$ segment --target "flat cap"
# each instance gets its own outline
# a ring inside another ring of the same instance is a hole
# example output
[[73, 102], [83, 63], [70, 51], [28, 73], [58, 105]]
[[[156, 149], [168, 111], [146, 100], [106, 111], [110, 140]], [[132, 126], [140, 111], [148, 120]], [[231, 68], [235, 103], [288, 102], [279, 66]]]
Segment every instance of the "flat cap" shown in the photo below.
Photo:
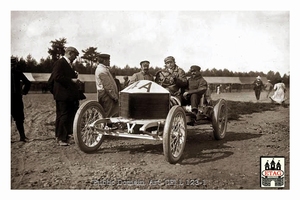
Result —
[[165, 64], [167, 61], [173, 60], [171, 61], [175, 62], [175, 58], [173, 56], [169, 56], [165, 58], [164, 60]]
[[190, 71], [200, 71], [201, 69], [201, 67], [197, 65], [193, 65], [190, 67]]
[[71, 46], [66, 48], [66, 52], [75, 52], [78, 56], [79, 54], [78, 50], [74, 47]]
[[102, 58], [110, 58], [110, 55], [108, 54], [99, 54], [99, 56], [97, 57]]
[[140, 62], [140, 65], [144, 64], [142, 63], [146, 63], [150, 64], [151, 63], [147, 60], [144, 60]]

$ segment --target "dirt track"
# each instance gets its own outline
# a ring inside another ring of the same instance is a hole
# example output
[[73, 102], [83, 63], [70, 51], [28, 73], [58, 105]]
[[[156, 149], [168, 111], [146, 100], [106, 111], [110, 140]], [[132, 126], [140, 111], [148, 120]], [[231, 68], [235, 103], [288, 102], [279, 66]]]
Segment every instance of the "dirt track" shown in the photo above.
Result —
[[[24, 143], [18, 141], [19, 137], [14, 124], [12, 124], [11, 141], [11, 189], [260, 189], [260, 156], [285, 156], [285, 173], [286, 180], [284, 189], [290, 189], [290, 170], [289, 121], [289, 107], [278, 106], [274, 111], [269, 111], [247, 115], [243, 115], [239, 121], [229, 121], [225, 139], [217, 141], [212, 138], [212, 131], [209, 126], [197, 127], [189, 127], [187, 141], [183, 161], [175, 165], [171, 165], [164, 160], [162, 142], [135, 139], [107, 138], [96, 153], [88, 154], [81, 152], [74, 142], [68, 147], [58, 147], [54, 138], [55, 105], [50, 94], [30, 94], [24, 97], [26, 116], [25, 126], [26, 134], [32, 141]], [[218, 97], [233, 98], [234, 94], [224, 94]], [[243, 98], [252, 98], [253, 94], [243, 94]], [[89, 94], [87, 99], [95, 99], [95, 94]], [[241, 101], [242, 94], [239, 95], [233, 99]]]

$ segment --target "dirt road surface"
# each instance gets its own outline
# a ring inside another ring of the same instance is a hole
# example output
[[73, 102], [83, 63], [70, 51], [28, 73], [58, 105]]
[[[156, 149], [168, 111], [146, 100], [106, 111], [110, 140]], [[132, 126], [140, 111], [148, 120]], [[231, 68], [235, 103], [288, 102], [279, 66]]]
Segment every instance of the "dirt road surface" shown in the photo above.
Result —
[[[274, 110], [244, 115], [238, 120], [229, 121], [225, 139], [217, 141], [213, 138], [212, 131], [209, 125], [198, 127], [189, 127], [186, 147], [184, 151], [184, 158], [180, 163], [173, 165], [166, 162], [164, 158], [162, 142], [136, 139], [112, 138], [106, 138], [97, 152], [91, 154], [87, 154], [81, 151], [72, 139], [71, 146], [65, 147], [58, 146], [54, 138], [55, 104], [51, 94], [28, 94], [24, 99], [26, 115], [25, 128], [27, 136], [32, 140], [26, 143], [20, 142], [14, 123], [11, 123], [11, 189], [126, 189], [183, 189], [193, 190], [214, 189], [252, 189], [263, 190], [260, 186], [260, 156], [285, 156], [285, 186], [283, 190], [290, 190], [290, 131], [289, 126], [290, 116], [289, 107], [277, 106]], [[254, 101], [254, 93], [238, 93], [222, 94], [218, 96], [214, 93], [213, 98], [222, 98], [239, 101]], [[87, 94], [88, 99], [95, 99], [95, 94]], [[268, 99], [264, 99], [260, 102], [268, 102]]]

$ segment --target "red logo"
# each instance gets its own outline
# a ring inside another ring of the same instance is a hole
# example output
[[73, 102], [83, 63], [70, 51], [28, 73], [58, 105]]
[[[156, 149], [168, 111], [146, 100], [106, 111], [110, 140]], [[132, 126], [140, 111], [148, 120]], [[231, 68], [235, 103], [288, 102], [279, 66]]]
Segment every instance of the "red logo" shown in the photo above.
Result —
[[281, 170], [263, 170], [262, 173], [263, 176], [270, 177], [279, 177], [284, 175], [284, 172]]

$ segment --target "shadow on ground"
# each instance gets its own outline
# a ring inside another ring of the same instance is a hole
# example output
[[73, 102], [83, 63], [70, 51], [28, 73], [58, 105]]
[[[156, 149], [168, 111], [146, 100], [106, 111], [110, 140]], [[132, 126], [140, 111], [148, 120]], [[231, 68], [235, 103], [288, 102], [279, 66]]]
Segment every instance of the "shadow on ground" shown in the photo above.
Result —
[[235, 149], [231, 151], [232, 147], [226, 144], [231, 141], [239, 141], [252, 139], [261, 137], [263, 134], [242, 133], [228, 132], [223, 140], [215, 140], [211, 134], [196, 134], [188, 138], [188, 142], [186, 144], [184, 156], [183, 161], [179, 164], [186, 165], [195, 165], [203, 163], [211, 162], [228, 157], [234, 154]]
[[[234, 151], [231, 151], [231, 146], [226, 144], [231, 141], [236, 141], [249, 140], [254, 138], [258, 138], [262, 136], [262, 134], [242, 133], [228, 132], [223, 140], [215, 140], [213, 137], [212, 132], [206, 131], [208, 132], [198, 133], [193, 132], [188, 135], [184, 151], [183, 159], [179, 163], [182, 165], [198, 165], [196, 164], [211, 162], [228, 157], [234, 154]], [[113, 146], [98, 148], [100, 149], [93, 154], [105, 154], [123, 152], [127, 152], [130, 154], [146, 154], [163, 155], [163, 141], [150, 141], [146, 142], [138, 139], [117, 138], [112, 140]]]

